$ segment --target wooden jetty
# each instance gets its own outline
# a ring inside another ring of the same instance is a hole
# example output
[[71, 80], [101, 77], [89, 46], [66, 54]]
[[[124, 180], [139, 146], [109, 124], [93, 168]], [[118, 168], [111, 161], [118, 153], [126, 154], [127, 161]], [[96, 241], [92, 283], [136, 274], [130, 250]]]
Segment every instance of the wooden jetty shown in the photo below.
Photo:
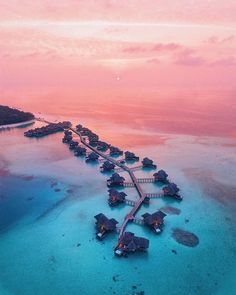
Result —
[[[136, 201], [133, 207], [130, 212], [126, 215], [122, 224], [119, 230], [119, 241], [123, 235], [123, 234], [128, 223], [134, 220], [136, 214], [139, 208], [140, 208], [146, 197], [146, 195], [143, 191], [138, 181], [138, 180], [131, 169], [127, 166], [119, 161], [113, 158], [109, 155], [102, 152], [93, 147], [87, 142], [85, 141], [80, 132], [75, 129], [71, 127], [70, 130], [79, 136], [81, 143], [82, 143], [91, 150], [96, 153], [102, 158], [107, 160], [111, 162], [115, 165], [127, 172], [130, 175], [132, 186], [136, 188], [137, 191], [140, 198], [138, 201]], [[131, 187], [131, 184], [128, 185]]]
[[125, 187], [135, 187], [134, 183], [132, 182], [124, 182], [123, 185]]
[[[81, 132], [70, 126], [69, 130], [78, 135], [82, 144], [98, 155], [105, 160], [108, 160], [120, 169], [126, 171], [129, 175], [131, 179], [131, 182], [125, 182], [124, 185], [126, 187], [135, 187], [140, 198], [136, 201], [126, 200], [127, 203], [133, 206], [131, 210], [125, 217], [123, 222], [119, 228], [118, 227], [117, 231], [119, 234], [118, 242], [121, 240], [124, 234], [127, 224], [134, 221], [137, 223], [141, 224], [141, 221], [134, 217], [139, 209], [145, 201], [146, 198], [159, 197], [161, 193], [155, 194], [148, 194], [144, 193], [140, 185], [140, 183], [150, 183], [154, 182], [154, 178], [136, 178], [136, 177], [133, 172], [133, 169], [125, 165], [124, 161], [120, 161], [113, 158], [109, 155], [101, 151], [90, 145], [87, 139], [83, 136], [82, 136]], [[40, 120], [49, 123], [51, 123], [44, 120]]]

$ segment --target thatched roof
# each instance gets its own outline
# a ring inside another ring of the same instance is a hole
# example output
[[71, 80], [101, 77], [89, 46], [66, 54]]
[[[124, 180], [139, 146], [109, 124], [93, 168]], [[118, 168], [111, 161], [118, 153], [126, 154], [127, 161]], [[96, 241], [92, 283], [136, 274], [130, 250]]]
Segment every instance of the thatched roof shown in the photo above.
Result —
[[157, 222], [160, 223], [162, 223], [164, 218], [167, 215], [161, 211], [158, 211], [152, 214], [146, 213], [142, 215], [143, 219], [144, 219], [144, 223], [148, 225], [151, 225]]
[[110, 219], [106, 217], [103, 213], [101, 213], [93, 217], [98, 221], [96, 223], [98, 228], [100, 228], [102, 225], [106, 230], [111, 231], [112, 231], [116, 229], [116, 225], [118, 222], [113, 218]]
[[180, 190], [176, 184], [174, 183], [169, 183], [168, 185], [163, 188], [164, 194], [166, 195], [173, 196], [177, 195]]
[[79, 146], [77, 146], [74, 151], [75, 151], [75, 153], [81, 154], [85, 154], [86, 152], [86, 148]]
[[115, 167], [115, 165], [109, 161], [105, 161], [102, 166], [103, 169], [106, 170], [113, 170]]
[[127, 194], [123, 192], [120, 192], [114, 189], [110, 189], [108, 190], [110, 198], [114, 198], [118, 201], [124, 201], [126, 196], [127, 196]]
[[146, 165], [153, 165], [153, 160], [150, 159], [146, 157], [142, 160], [142, 164], [145, 166]]
[[128, 160], [139, 160], [139, 157], [134, 154], [134, 153], [127, 151], [125, 153], [125, 159]]
[[76, 125], [76, 127], [77, 131], [81, 131], [83, 128], [84, 127], [80, 124]]
[[163, 170], [159, 170], [159, 171], [153, 174], [154, 178], [158, 180], [159, 181], [166, 181], [168, 176], [168, 174]]
[[122, 237], [120, 241], [119, 242], [123, 244], [125, 246], [125, 250], [130, 251], [135, 251], [141, 249], [143, 250], [148, 248], [149, 246], [149, 240], [146, 239], [141, 237], [137, 237], [131, 232], [125, 232]]
[[89, 154], [87, 158], [87, 159], [92, 160], [97, 160], [99, 158], [99, 154], [98, 156], [95, 152], [93, 152]]
[[110, 181], [114, 182], [115, 183], [119, 183], [124, 181], [125, 179], [125, 178], [121, 176], [117, 173], [113, 173], [111, 177], [110, 176]]

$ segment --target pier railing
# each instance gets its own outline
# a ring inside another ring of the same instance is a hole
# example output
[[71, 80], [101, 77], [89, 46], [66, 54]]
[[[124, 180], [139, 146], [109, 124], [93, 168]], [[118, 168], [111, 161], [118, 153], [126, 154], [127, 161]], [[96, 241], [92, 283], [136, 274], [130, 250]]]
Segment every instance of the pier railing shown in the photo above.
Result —
[[127, 205], [135, 206], [136, 205], [136, 201], [128, 199], [126, 199], [125, 202]]
[[123, 185], [125, 187], [135, 187], [134, 183], [132, 182], [124, 182]]
[[142, 225], [144, 224], [144, 220], [140, 218], [134, 218], [133, 221], [135, 224]]
[[147, 196], [145, 197], [152, 198], [160, 198], [164, 196], [163, 192], [158, 192], [156, 193], [148, 193], [144, 194]]
[[137, 182], [140, 183], [151, 183], [155, 182], [155, 179], [153, 178], [137, 178]]

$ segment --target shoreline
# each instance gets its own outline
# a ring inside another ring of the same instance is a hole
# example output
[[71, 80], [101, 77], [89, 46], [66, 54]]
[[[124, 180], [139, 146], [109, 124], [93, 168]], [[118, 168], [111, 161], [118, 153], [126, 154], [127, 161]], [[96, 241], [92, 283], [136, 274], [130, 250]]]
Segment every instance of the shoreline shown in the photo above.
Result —
[[36, 121], [36, 117], [35, 119], [30, 120], [17, 123], [2, 125], [0, 125], [0, 130], [8, 129], [13, 128], [22, 127], [22, 126], [34, 123]]

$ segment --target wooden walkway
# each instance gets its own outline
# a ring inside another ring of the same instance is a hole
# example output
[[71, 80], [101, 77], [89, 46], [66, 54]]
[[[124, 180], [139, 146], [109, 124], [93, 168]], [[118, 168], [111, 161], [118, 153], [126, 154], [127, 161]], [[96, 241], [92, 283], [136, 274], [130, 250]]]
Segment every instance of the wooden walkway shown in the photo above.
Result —
[[126, 215], [122, 224], [119, 230], [119, 240], [122, 238], [123, 234], [128, 223], [128, 222], [133, 221], [138, 210], [141, 206], [145, 199], [146, 195], [143, 191], [136, 177], [133, 172], [129, 167], [117, 160], [108, 155], [103, 153], [95, 148], [89, 145], [83, 138], [80, 133], [76, 129], [72, 128], [69, 129], [80, 137], [80, 141], [86, 146], [93, 151], [103, 158], [111, 162], [115, 165], [121, 168], [129, 174], [132, 181], [132, 186], [135, 187], [139, 195], [140, 199], [136, 202], [135, 202], [133, 207], [130, 212]]
[[[140, 170], [138, 169], [142, 168], [142, 165], [138, 165], [140, 166], [130, 167], [129, 168], [130, 170], [135, 171]], [[123, 172], [124, 172], [124, 169], [122, 168], [115, 168], [114, 171], [118, 173]]]
[[[131, 179], [132, 186], [136, 188], [137, 191], [140, 198], [135, 202], [133, 202], [133, 207], [130, 212], [126, 215], [122, 224], [118, 230], [119, 234], [119, 240], [122, 238], [123, 234], [128, 223], [135, 220], [135, 215], [140, 207], [141, 207], [146, 197], [146, 195], [143, 191], [140, 185], [140, 183], [145, 183], [139, 180], [141, 179], [137, 179], [132, 170], [132, 168], [130, 168], [124, 164], [120, 163], [120, 161], [113, 158], [109, 155], [102, 152], [91, 146], [87, 141], [75, 128], [71, 127], [69, 130], [78, 135], [82, 144], [97, 154], [102, 158], [111, 162], [128, 173]], [[52, 123], [42, 119], [39, 121], [41, 121], [48, 123]], [[150, 182], [152, 181], [147, 181]]]

